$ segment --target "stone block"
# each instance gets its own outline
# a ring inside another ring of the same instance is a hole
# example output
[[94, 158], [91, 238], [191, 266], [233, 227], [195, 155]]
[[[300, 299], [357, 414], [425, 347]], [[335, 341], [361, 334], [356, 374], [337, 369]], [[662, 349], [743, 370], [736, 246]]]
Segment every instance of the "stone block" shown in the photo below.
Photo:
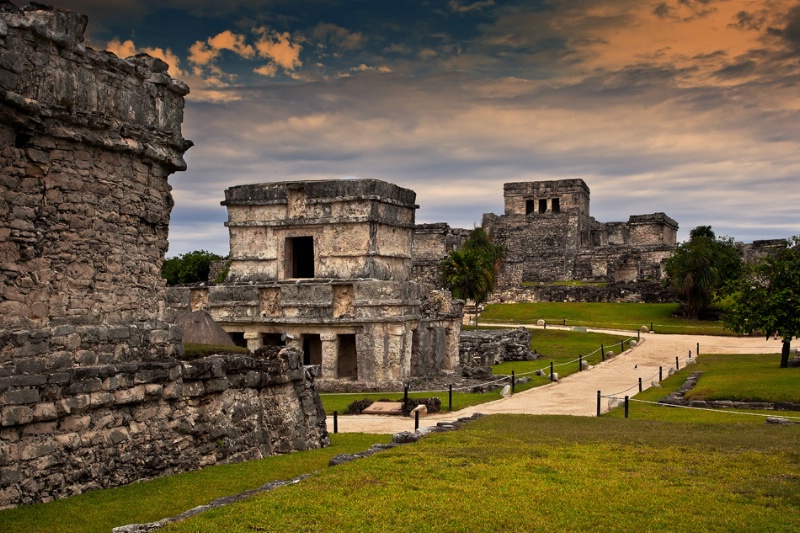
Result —
[[90, 427], [92, 421], [91, 417], [87, 415], [81, 416], [68, 416], [59, 421], [59, 429], [64, 432], [70, 432], [81, 433]]
[[37, 403], [40, 401], [40, 396], [39, 389], [31, 388], [12, 389], [7, 390], [3, 395], [3, 403], [9, 405], [15, 405]]
[[12, 426], [30, 423], [33, 419], [33, 409], [25, 406], [4, 406], [0, 412], [0, 425], [5, 426]]
[[41, 443], [34, 443], [21, 447], [20, 452], [20, 459], [24, 461], [38, 458], [55, 452], [57, 448], [56, 442], [54, 440]]
[[79, 394], [84, 394], [96, 392], [102, 390], [102, 380], [97, 377], [79, 381], [73, 382], [67, 386], [65, 393], [70, 395]]
[[208, 380], [204, 383], [205, 393], [209, 394], [223, 391], [228, 389], [230, 385], [226, 378], [216, 379]]
[[29, 424], [24, 426], [22, 433], [23, 438], [32, 436], [47, 435], [51, 435], [55, 433], [57, 428], [57, 422], [53, 421], [48, 422], [44, 422]]
[[163, 393], [164, 387], [158, 384], [145, 384], [145, 394], [146, 398], [161, 398]]
[[135, 403], [139, 403], [143, 401], [145, 396], [145, 387], [141, 385], [129, 389], [119, 390], [114, 393], [115, 404], [120, 405]]
[[203, 382], [199, 381], [192, 382], [183, 382], [182, 392], [184, 397], [194, 397], [202, 395], [205, 393], [205, 388]]
[[50, 402], [37, 404], [33, 409], [33, 421], [36, 422], [51, 420], [58, 418], [58, 413], [54, 402]]
[[115, 403], [115, 397], [113, 393], [109, 392], [94, 392], [89, 395], [90, 401], [90, 405], [94, 408], [109, 407]]
[[48, 379], [46, 375], [40, 374], [35, 375], [14, 375], [9, 378], [9, 383], [11, 387], [37, 387], [47, 383]]

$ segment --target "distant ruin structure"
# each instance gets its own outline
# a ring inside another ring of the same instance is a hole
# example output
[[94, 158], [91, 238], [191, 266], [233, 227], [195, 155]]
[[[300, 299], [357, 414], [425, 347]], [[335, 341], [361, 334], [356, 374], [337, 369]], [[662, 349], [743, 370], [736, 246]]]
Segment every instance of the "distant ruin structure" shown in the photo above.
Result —
[[178, 309], [205, 310], [239, 343], [253, 350], [263, 346], [288, 344], [304, 351], [306, 364], [319, 367], [318, 387], [339, 390], [362, 390], [366, 388], [396, 388], [411, 376], [453, 369], [458, 365], [458, 341], [461, 325], [461, 302], [452, 300], [449, 293], [412, 281], [412, 244], [416, 206], [416, 193], [380, 180], [298, 181], [235, 186], [224, 191], [230, 237], [229, 270], [225, 282], [207, 287], [171, 288], [170, 305]]
[[627, 222], [600, 223], [590, 216], [590, 189], [582, 179], [508, 183], [504, 184], [505, 215], [484, 214], [483, 227], [494, 241], [505, 246], [506, 255], [499, 283], [501, 287], [517, 286], [525, 282], [546, 282], [576, 280], [612, 282], [660, 281], [664, 275], [661, 263], [671, 255], [677, 244], [678, 223], [663, 213], [631, 216]]
[[253, 356], [216, 356], [185, 362], [179, 328], [170, 324], [160, 268], [167, 245], [168, 223], [173, 202], [167, 178], [173, 172], [187, 168], [182, 155], [192, 145], [180, 135], [187, 85], [168, 76], [166, 63], [143, 54], [126, 60], [87, 48], [82, 41], [88, 20], [80, 14], [34, 5], [23, 10], [3, 0], [0, 13], [0, 508], [51, 499], [207, 465], [320, 446], [329, 442], [319, 398], [302, 364], [302, 354], [295, 350], [267, 350]]

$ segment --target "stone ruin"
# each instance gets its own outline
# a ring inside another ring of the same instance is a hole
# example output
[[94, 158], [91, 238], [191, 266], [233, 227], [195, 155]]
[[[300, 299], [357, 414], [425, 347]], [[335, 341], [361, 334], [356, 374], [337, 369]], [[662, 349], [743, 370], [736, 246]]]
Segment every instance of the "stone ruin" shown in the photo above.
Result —
[[167, 247], [168, 222], [173, 203], [167, 176], [186, 167], [182, 154], [192, 145], [180, 135], [187, 85], [168, 76], [165, 62], [143, 55], [124, 60], [86, 47], [82, 40], [88, 19], [81, 15], [37, 5], [22, 10], [5, 1], [0, 2], [0, 333], [0, 508], [51, 499], [208, 465], [327, 445], [329, 441], [319, 397], [296, 349], [264, 350], [248, 356], [217, 356], [184, 361], [180, 329], [170, 324], [160, 267]]
[[171, 287], [169, 306], [185, 310], [206, 310], [236, 341], [252, 350], [265, 346], [288, 345], [303, 351], [305, 364], [319, 369], [318, 387], [325, 390], [399, 389], [409, 377], [456, 369], [458, 362], [462, 301], [452, 299], [449, 293], [412, 280], [412, 244], [416, 204], [415, 192], [381, 181], [363, 179], [285, 182], [235, 186], [224, 191], [230, 237], [229, 269], [224, 283], [200, 287]]
[[678, 223], [663, 213], [631, 216], [627, 222], [600, 223], [589, 215], [590, 191], [583, 179], [535, 182], [506, 183], [504, 187], [505, 215], [484, 214], [483, 227], [496, 243], [504, 244], [506, 254], [499, 282], [500, 286], [518, 286], [525, 282], [546, 282], [576, 280], [609, 282], [660, 281], [664, 274], [661, 267], [662, 262], [671, 255], [676, 246]]

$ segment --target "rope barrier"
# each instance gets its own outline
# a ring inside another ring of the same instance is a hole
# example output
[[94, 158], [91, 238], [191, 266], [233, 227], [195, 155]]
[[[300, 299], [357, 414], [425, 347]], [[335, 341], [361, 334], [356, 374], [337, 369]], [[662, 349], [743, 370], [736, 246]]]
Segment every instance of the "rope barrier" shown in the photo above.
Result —
[[[734, 414], [750, 416], [772, 417], [776, 417], [776, 415], [756, 413], [749, 413], [738, 411], [730, 411], [726, 409], [715, 409], [689, 406], [673, 404], [669, 404], [650, 401], [631, 398], [627, 401], [654, 405], [679, 408], [690, 409], [720, 413]], [[777, 415], [777, 417], [792, 420], [800, 420], [800, 417]]]

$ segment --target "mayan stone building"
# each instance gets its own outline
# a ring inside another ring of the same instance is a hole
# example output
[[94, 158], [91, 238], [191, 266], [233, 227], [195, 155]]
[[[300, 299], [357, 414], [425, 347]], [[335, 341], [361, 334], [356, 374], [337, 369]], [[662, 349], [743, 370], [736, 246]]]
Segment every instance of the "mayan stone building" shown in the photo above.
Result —
[[411, 252], [416, 205], [414, 192], [379, 180], [332, 180], [268, 183], [233, 187], [224, 191], [230, 237], [229, 271], [225, 283], [202, 288], [170, 290], [174, 308], [205, 309], [235, 340], [251, 349], [266, 345], [291, 344], [304, 351], [306, 364], [320, 366], [319, 387], [334, 388], [395, 387], [413, 374], [452, 369], [457, 365], [461, 310], [446, 291], [435, 291], [411, 280], [412, 265]]
[[325, 445], [328, 441], [321, 404], [298, 351], [271, 351], [252, 357], [216, 357], [184, 361], [180, 329], [170, 324], [160, 269], [167, 246], [168, 223], [173, 202], [167, 177], [186, 166], [182, 155], [192, 145], [180, 134], [187, 85], [168, 76], [166, 63], [145, 55], [124, 60], [86, 47], [82, 39], [88, 21], [82, 15], [36, 5], [22, 10], [5, 1], [0, 6], [0, 507], [40, 501], [206, 465]]
[[658, 281], [663, 277], [662, 262], [671, 255], [676, 246], [678, 223], [663, 213], [631, 216], [627, 222], [600, 223], [590, 216], [590, 190], [582, 179], [504, 183], [505, 215], [487, 214], [483, 215], [483, 227], [495, 242], [504, 245], [506, 253], [498, 283], [500, 287], [519, 287], [525, 282], [545, 282], [575, 280], [612, 282]]

